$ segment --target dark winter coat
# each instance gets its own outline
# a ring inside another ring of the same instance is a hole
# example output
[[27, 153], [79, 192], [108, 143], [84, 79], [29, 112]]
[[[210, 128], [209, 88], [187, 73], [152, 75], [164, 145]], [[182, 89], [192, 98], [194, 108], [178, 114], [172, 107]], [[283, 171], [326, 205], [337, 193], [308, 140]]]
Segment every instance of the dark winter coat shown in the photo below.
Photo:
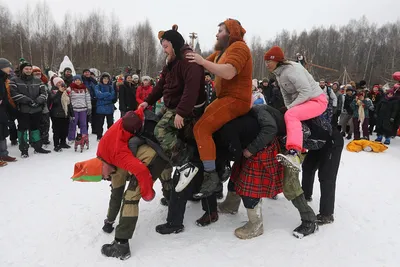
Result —
[[65, 118], [74, 117], [74, 115], [73, 108], [71, 102], [68, 106], [68, 115], [66, 116], [65, 112], [62, 105], [61, 98], [61, 97], [63, 93], [57, 89], [53, 90], [52, 90], [49, 97], [50, 115], [53, 118]]
[[7, 110], [8, 100], [6, 86], [7, 78], [7, 74], [0, 70], [0, 140], [4, 140], [9, 134], [8, 127], [8, 117]]
[[383, 98], [381, 92], [378, 91], [377, 93], [371, 92], [368, 94], [368, 96], [371, 100], [375, 108], [376, 108], [382, 99]]
[[275, 86], [272, 90], [272, 96], [269, 105], [276, 109], [280, 110], [281, 109], [285, 106], [282, 94], [279, 88], [280, 87]]
[[270, 104], [272, 100], [273, 94], [273, 88], [275, 88], [271, 85], [273, 84], [266, 86], [261, 85], [260, 87], [265, 98], [267, 104]]
[[345, 97], [344, 103], [343, 106], [343, 112], [344, 110], [347, 114], [351, 115], [353, 114], [353, 110], [351, 106], [352, 103], [355, 98], [354, 96], [350, 96], [346, 94]]
[[136, 100], [136, 94], [137, 84], [133, 83], [130, 83], [126, 81], [119, 87], [119, 110], [125, 112], [132, 111], [137, 109], [138, 104]]
[[[17, 105], [20, 112], [32, 114], [42, 112], [44, 106], [47, 102], [47, 94], [45, 85], [41, 81], [41, 80], [34, 77], [32, 75], [30, 76], [21, 75], [21, 77], [13, 77], [10, 82], [11, 92], [12, 98]], [[34, 107], [31, 106], [32, 102], [38, 104], [38, 106]]]
[[260, 131], [256, 138], [247, 146], [247, 150], [254, 155], [259, 151], [260, 151], [271, 143], [275, 140], [276, 136], [282, 136], [286, 135], [286, 130], [284, 118], [283, 114], [279, 111], [267, 105], [256, 105], [250, 110], [250, 114], [257, 119], [260, 129]]
[[113, 101], [115, 97], [115, 92], [111, 83], [111, 79], [108, 84], [103, 84], [101, 79], [105, 76], [103, 74], [100, 79], [100, 83], [95, 87], [95, 93], [97, 100], [96, 114], [113, 114], [114, 112], [114, 105]]
[[95, 90], [95, 86], [97, 85], [97, 81], [91, 77], [88, 78], [84, 76], [82, 76], [82, 80], [86, 87], [89, 91], [91, 96], [92, 103], [92, 107], [95, 106], [96, 101]]
[[183, 59], [176, 59], [163, 68], [160, 80], [154, 88], [151, 94], [147, 97], [146, 101], [149, 105], [153, 105], [163, 96], [164, 104], [168, 109], [176, 109], [176, 113], [183, 117], [187, 117], [192, 114], [194, 106], [204, 103], [206, 98], [204, 90], [205, 80], [203, 67], [197, 64], [190, 63], [185, 57], [185, 54], [193, 51], [189, 46], [185, 45], [181, 51]]
[[377, 120], [377, 128], [378, 134], [383, 134], [385, 131], [386, 135], [389, 135], [393, 130], [394, 126], [394, 122], [399, 111], [399, 101], [394, 97], [390, 98], [383, 98], [378, 105], [376, 110]]

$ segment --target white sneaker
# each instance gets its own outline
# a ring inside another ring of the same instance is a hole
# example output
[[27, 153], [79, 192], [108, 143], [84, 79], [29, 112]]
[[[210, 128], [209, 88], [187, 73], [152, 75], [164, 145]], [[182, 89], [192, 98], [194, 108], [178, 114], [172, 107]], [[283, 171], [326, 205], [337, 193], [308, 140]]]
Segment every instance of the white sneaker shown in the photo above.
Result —
[[187, 163], [182, 166], [178, 168], [179, 173], [180, 171], [180, 176], [179, 181], [175, 189], [176, 192], [180, 192], [184, 190], [189, 184], [195, 176], [199, 170], [198, 167], [197, 167], [190, 163]]
[[287, 167], [292, 169], [297, 172], [302, 172], [301, 161], [298, 155], [296, 154], [297, 155], [286, 154], [288, 155], [281, 154], [277, 154], [276, 159], [279, 162], [283, 165]]

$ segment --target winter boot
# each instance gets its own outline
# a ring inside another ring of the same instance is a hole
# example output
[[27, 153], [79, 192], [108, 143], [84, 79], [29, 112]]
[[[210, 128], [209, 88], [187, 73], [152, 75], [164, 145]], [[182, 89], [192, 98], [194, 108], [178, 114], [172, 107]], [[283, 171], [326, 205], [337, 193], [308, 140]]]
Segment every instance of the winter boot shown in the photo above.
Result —
[[221, 186], [220, 181], [218, 175], [218, 174], [215, 170], [210, 172], [204, 171], [204, 179], [200, 189], [199, 193], [193, 195], [194, 199], [199, 199], [204, 198], [210, 196], [215, 192], [217, 192], [221, 190]]
[[391, 141], [390, 142], [390, 138], [385, 138], [384, 144], [386, 145], [390, 145]]
[[228, 191], [226, 199], [218, 205], [218, 211], [223, 214], [236, 214], [238, 211], [241, 201], [241, 197], [234, 192], [232, 192]]
[[52, 152], [50, 150], [46, 150], [41, 147], [39, 147], [35, 149], [34, 152], [40, 154], [48, 154]]
[[102, 254], [107, 257], [113, 257], [118, 258], [122, 260], [125, 260], [131, 257], [131, 254], [128, 240], [121, 241], [121, 242], [115, 240], [110, 244], [106, 244], [102, 246], [101, 251]]
[[334, 218], [333, 215], [324, 215], [318, 214], [317, 217], [317, 221], [318, 225], [321, 225], [330, 224], [334, 222]]
[[11, 146], [15, 146], [18, 145], [18, 141], [16, 140], [11, 140]]
[[106, 218], [104, 221], [104, 225], [102, 229], [104, 232], [108, 233], [112, 233], [113, 229], [114, 231], [113, 223], [115, 222], [109, 222]]
[[219, 217], [217, 212], [210, 212], [212, 213], [205, 212], [202, 217], [195, 221], [198, 226], [206, 226], [210, 224], [218, 221]]
[[293, 235], [298, 238], [300, 239], [304, 237], [314, 233], [318, 231], [318, 226], [316, 222], [308, 221], [302, 221], [301, 225], [294, 229], [293, 231]]
[[23, 151], [22, 153], [21, 151], [21, 158], [28, 158], [29, 156], [28, 152], [27, 151]]
[[260, 202], [253, 208], [255, 209], [247, 209], [247, 212], [249, 220], [245, 225], [235, 230], [235, 236], [241, 239], [250, 239], [259, 236], [263, 234], [263, 220], [261, 206], [262, 201], [260, 199]]
[[65, 142], [61, 142], [60, 147], [65, 149], [69, 149], [72, 147], [69, 145], [64, 141]]
[[377, 142], [382, 142], [383, 136], [382, 135], [378, 135], [376, 139], [374, 140]]
[[194, 165], [190, 163], [187, 163], [182, 166], [176, 169], [180, 173], [180, 176], [179, 181], [175, 188], [176, 193], [177, 192], [180, 192], [184, 190], [189, 184], [196, 175], [199, 169], [199, 168]]
[[346, 138], [347, 140], [351, 140], [352, 139], [352, 135], [350, 134], [348, 134]]
[[290, 149], [287, 155], [282, 154], [278, 154], [276, 157], [277, 161], [281, 163], [283, 165], [290, 168], [291, 169], [298, 172], [301, 172], [301, 161], [297, 151]]
[[162, 234], [162, 235], [175, 233], [176, 234], [181, 232], [184, 230], [184, 226], [182, 225], [173, 225], [170, 223], [167, 223], [163, 224], [156, 226], [155, 230], [157, 231], [155, 232]]
[[8, 165], [8, 163], [4, 161], [0, 160], [0, 167], [4, 167], [4, 166]]
[[59, 145], [55, 147], [54, 150], [56, 152], [62, 152], [62, 149], [60, 145]]

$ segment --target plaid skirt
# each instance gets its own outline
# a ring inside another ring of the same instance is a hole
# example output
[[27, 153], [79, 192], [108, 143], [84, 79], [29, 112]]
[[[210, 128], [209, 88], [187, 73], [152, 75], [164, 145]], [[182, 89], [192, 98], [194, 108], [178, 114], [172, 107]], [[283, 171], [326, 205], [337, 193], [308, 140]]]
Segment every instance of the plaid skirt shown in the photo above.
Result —
[[283, 186], [284, 170], [283, 166], [276, 160], [276, 156], [279, 152], [279, 142], [275, 139], [272, 144], [260, 151], [255, 155], [247, 159], [244, 157], [233, 165], [232, 170], [231, 181], [233, 181], [235, 185], [235, 190], [238, 195], [254, 198], [263, 198], [267, 197], [270, 198], [282, 192], [283, 192]]

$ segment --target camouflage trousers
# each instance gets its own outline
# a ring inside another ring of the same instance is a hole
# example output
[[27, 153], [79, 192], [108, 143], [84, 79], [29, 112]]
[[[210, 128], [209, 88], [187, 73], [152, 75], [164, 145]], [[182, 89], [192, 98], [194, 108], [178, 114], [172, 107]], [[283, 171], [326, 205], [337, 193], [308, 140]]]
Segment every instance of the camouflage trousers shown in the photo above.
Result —
[[[119, 223], [117, 227], [116, 226], [115, 238], [122, 239], [131, 239], [135, 230], [139, 213], [139, 202], [141, 198], [140, 187], [136, 178], [128, 173], [127, 171], [120, 168], [117, 168], [111, 175], [111, 194], [107, 216], [107, 220], [110, 222], [114, 222], [119, 212], [120, 214]], [[147, 167], [153, 160], [157, 156], [155, 151], [147, 145], [141, 145], [138, 150], [136, 157], [142, 161]], [[127, 189], [125, 191], [126, 183], [129, 181]], [[156, 179], [157, 177], [152, 176]]]
[[168, 158], [172, 158], [173, 149], [176, 145], [178, 141], [178, 129], [174, 125], [174, 123], [176, 112], [175, 110], [167, 109], [162, 117], [155, 127], [154, 134], [164, 152]]
[[160, 180], [162, 185], [162, 189], [163, 195], [167, 200], [170, 200], [171, 191], [174, 189], [172, 175], [173, 170], [171, 167], [167, 167], [169, 168], [164, 169], [160, 176]]

